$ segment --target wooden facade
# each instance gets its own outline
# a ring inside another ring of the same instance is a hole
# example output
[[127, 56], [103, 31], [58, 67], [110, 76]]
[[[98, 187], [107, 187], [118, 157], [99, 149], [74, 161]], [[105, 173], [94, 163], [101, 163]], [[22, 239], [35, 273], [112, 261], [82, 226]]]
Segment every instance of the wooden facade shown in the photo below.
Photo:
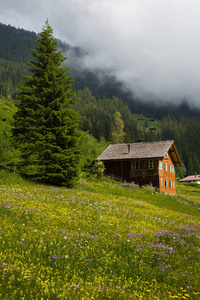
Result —
[[167, 141], [165, 142], [143, 143], [115, 145], [111, 145], [97, 158], [104, 162], [105, 168], [105, 175], [115, 177], [127, 182], [132, 182], [140, 186], [151, 185], [163, 192], [174, 194], [176, 193], [175, 170], [175, 164], [181, 164], [181, 162], [173, 141]]

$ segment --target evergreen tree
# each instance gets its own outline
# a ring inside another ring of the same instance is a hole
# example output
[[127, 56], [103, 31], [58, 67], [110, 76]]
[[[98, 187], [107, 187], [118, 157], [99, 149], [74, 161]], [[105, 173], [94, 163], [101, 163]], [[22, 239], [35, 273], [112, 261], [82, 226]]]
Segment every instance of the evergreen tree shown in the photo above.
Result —
[[176, 176], [181, 179], [185, 177], [186, 173], [186, 168], [183, 162], [182, 165], [178, 166], [175, 167], [176, 171]]
[[189, 176], [190, 175], [194, 175], [195, 174], [194, 169], [194, 167], [193, 162], [191, 156], [190, 156], [188, 160], [187, 167], [187, 175]]
[[195, 154], [194, 152], [193, 157], [193, 162], [194, 170], [195, 174], [199, 174], [200, 172], [200, 166], [199, 161], [196, 155]]
[[71, 109], [71, 104], [75, 104], [75, 95], [71, 90], [72, 78], [64, 73], [69, 69], [60, 67], [65, 59], [61, 51], [58, 51], [58, 44], [53, 35], [53, 31], [47, 21], [40, 34], [40, 38], [36, 40], [37, 46], [32, 52], [34, 59], [30, 64], [32, 76], [24, 76], [25, 80], [21, 83], [20, 90], [18, 94], [19, 103], [17, 112], [15, 115], [15, 127], [13, 130], [13, 135], [18, 143], [18, 146], [21, 152], [21, 158], [20, 173], [25, 176], [35, 181], [49, 184], [62, 185], [69, 187], [74, 186], [79, 174], [79, 153], [77, 145], [79, 133], [78, 128], [78, 113]]

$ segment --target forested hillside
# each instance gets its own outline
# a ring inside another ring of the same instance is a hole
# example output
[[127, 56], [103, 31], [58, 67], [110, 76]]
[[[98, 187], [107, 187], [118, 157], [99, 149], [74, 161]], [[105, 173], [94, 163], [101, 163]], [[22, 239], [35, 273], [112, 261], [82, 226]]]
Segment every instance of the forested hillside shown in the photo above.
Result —
[[[70, 67], [69, 73], [74, 77], [73, 89], [76, 90], [79, 100], [74, 108], [80, 113], [80, 129], [88, 134], [81, 135], [86, 147], [90, 147], [90, 151], [88, 151], [88, 157], [85, 156], [83, 165], [99, 154], [108, 143], [113, 142], [113, 134], [116, 112], [118, 112], [119, 121], [122, 121], [124, 137], [124, 142], [136, 142], [140, 137], [145, 141], [151, 141], [165, 139], [174, 139], [184, 165], [178, 172], [179, 175], [191, 174], [200, 173], [200, 140], [199, 136], [200, 128], [200, 110], [195, 110], [190, 108], [185, 100], [178, 106], [171, 103], [162, 104], [157, 104], [151, 98], [151, 101], [145, 101], [134, 96], [131, 92], [124, 89], [124, 84], [120, 82], [113, 76], [108, 75], [105, 71], [101, 70], [94, 71], [81, 68], [80, 60], [87, 54], [84, 50], [59, 41], [59, 47], [68, 58], [67, 63]], [[1, 113], [0, 120], [0, 135], [2, 140], [0, 152], [1, 156], [0, 161], [2, 168], [10, 165], [9, 159], [16, 160], [17, 158], [11, 138], [10, 130], [12, 125], [12, 115], [16, 108], [14, 106], [17, 87], [23, 76], [29, 73], [29, 65], [26, 63], [32, 60], [31, 51], [30, 49], [35, 47], [36, 33], [0, 24], [0, 109]], [[136, 113], [158, 119], [161, 129], [154, 132], [148, 129], [151, 125], [147, 124], [141, 127], [135, 116]], [[84, 147], [80, 146], [84, 152]]]
[[119, 112], [123, 121], [124, 125], [124, 129], [123, 129], [125, 133], [124, 142], [137, 142], [137, 140], [141, 138], [145, 141], [151, 141], [160, 140], [161, 137], [159, 133], [150, 131], [148, 127], [146, 131], [144, 128], [138, 126], [137, 120], [131, 112], [126, 101], [114, 96], [111, 98], [104, 98], [97, 100], [92, 94], [88, 87], [83, 90], [78, 90], [77, 95], [80, 99], [74, 108], [79, 111], [81, 116], [80, 123], [80, 129], [84, 131], [88, 131], [98, 140], [103, 137], [108, 141], [112, 142], [112, 134], [114, 118], [115, 113]]
[[[125, 88], [125, 84], [117, 79], [114, 75], [108, 74], [106, 70], [98, 69], [92, 70], [88, 68], [83, 68], [82, 64], [82, 60], [88, 53], [79, 47], [74, 47], [59, 40], [59, 48], [63, 51], [64, 55], [68, 57], [67, 64], [70, 68], [69, 72], [74, 78], [73, 88], [77, 91], [80, 89], [82, 90], [86, 87], [88, 87], [97, 100], [104, 98], [111, 98], [114, 96], [122, 99], [127, 102], [131, 112], [136, 113], [149, 114], [159, 119], [161, 119], [169, 114], [177, 117], [186, 113], [193, 116], [200, 116], [200, 110], [194, 109], [188, 106], [186, 99], [183, 99], [182, 103], [176, 105], [172, 103], [163, 103], [162, 99], [149, 99], [145, 99], [137, 97], [130, 91]], [[35, 39], [38, 37], [36, 33], [27, 31], [22, 29], [17, 29], [14, 27], [5, 25], [0, 23], [0, 59], [3, 59], [4, 66], [8, 60], [11, 67], [14, 61], [18, 64], [13, 66], [13, 70], [18, 69], [18, 77], [14, 76], [16, 80], [9, 83], [7, 73], [4, 74], [6, 70], [0, 69], [1, 83], [5, 86], [8, 82], [11, 87], [9, 91], [16, 91], [16, 86], [23, 77], [28, 71], [27, 62], [33, 60], [30, 49], [36, 47]], [[7, 96], [6, 92], [2, 91], [0, 94]], [[10, 74], [10, 75], [12, 79], [12, 74]]]
[[196, 174], [200, 174], [200, 134], [199, 136], [200, 130], [200, 119], [197, 117], [192, 117], [185, 115], [176, 118], [168, 116], [163, 118], [162, 123], [162, 139], [174, 139], [178, 148], [179, 153], [184, 163], [187, 170], [187, 175]]

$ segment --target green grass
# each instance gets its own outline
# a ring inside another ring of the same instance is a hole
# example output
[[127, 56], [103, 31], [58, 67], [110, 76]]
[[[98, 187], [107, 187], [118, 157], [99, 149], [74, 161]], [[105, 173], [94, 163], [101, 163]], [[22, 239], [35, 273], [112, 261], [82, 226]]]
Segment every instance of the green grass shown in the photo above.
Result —
[[199, 265], [200, 243], [200, 199], [199, 194], [200, 190], [198, 186], [188, 186], [177, 184], [177, 196], [166, 195], [156, 192], [149, 187], [135, 190], [130, 190], [124, 187], [120, 187], [116, 182], [106, 179], [99, 180], [82, 178], [78, 186], [74, 190], [34, 184], [23, 180], [17, 174], [8, 174], [0, 172], [0, 181], [0, 299], [53, 299], [192, 299], [199, 299], [200, 292], [199, 281], [200, 276]]
[[[140, 114], [133, 114], [135, 119], [137, 122], [138, 127], [143, 130], [145, 128], [145, 131], [149, 131], [149, 128], [154, 127], [158, 128], [156, 132], [161, 133], [161, 125], [162, 121], [157, 119], [158, 122], [157, 123], [151, 122], [149, 121], [154, 118], [153, 117], [151, 118], [145, 116]], [[145, 123], [147, 121], [148, 123], [148, 127], [145, 127]], [[144, 120], [137, 120], [141, 118]]]

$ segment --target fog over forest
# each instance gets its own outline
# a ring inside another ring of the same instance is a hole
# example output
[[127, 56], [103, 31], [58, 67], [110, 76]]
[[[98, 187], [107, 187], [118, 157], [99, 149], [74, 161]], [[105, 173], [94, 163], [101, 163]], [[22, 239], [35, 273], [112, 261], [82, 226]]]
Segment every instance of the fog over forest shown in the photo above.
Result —
[[196, 0], [165, 0], [161, 1], [157, 0], [150, 1], [128, 0], [123, 1], [115, 0], [90, 0], [52, 1], [42, 0], [29, 1], [20, 0], [16, 2], [8, 0], [1, 3], [0, 22], [39, 33], [47, 18], [54, 31], [55, 36], [72, 45], [82, 47], [88, 54], [81, 62], [81, 66], [93, 69], [100, 68], [116, 76], [118, 80], [123, 80], [128, 88], [132, 89], [139, 96], [150, 98], [155, 96], [164, 101], [169, 100], [178, 101], [186, 97], [190, 104], [200, 107], [199, 97], [200, 93], [200, 62], [199, 58], [200, 46], [199, 32], [200, 24], [200, 2]]

